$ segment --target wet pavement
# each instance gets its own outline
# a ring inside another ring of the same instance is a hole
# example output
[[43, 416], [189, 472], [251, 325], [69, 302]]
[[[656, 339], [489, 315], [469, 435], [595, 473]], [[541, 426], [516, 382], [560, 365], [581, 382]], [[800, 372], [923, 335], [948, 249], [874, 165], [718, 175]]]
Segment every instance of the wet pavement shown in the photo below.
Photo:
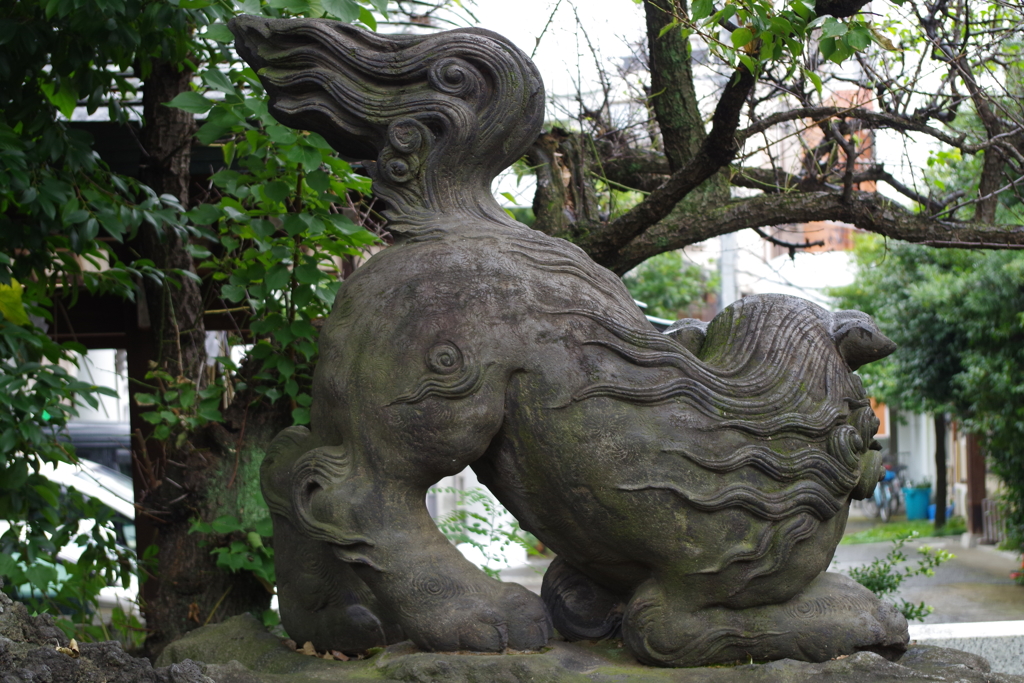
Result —
[[[919, 539], [904, 545], [904, 553], [910, 562], [916, 564], [918, 547], [926, 546], [945, 550], [955, 555], [953, 559], [937, 568], [933, 577], [921, 576], [906, 579], [900, 591], [893, 597], [915, 603], [923, 601], [934, 608], [934, 612], [925, 618], [925, 624], [1018, 620], [1024, 620], [1024, 586], [1018, 585], [1010, 577], [1010, 572], [1020, 569], [1020, 559], [1013, 553], [997, 550], [992, 546], [962, 547], [960, 535]], [[840, 545], [837, 549], [831, 571], [842, 571], [886, 556], [893, 546], [891, 542]], [[858, 531], [876, 525], [879, 521], [852, 516], [846, 533]]]

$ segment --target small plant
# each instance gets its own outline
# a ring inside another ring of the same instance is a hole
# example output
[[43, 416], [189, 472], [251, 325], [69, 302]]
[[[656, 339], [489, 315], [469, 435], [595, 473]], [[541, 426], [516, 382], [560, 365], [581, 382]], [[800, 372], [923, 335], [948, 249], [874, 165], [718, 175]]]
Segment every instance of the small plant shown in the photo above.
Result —
[[[263, 538], [272, 538], [272, 523], [269, 517], [264, 518], [255, 523], [254, 528], [249, 528], [233, 515], [224, 515], [209, 523], [194, 520], [189, 533], [223, 534], [229, 537], [228, 545], [220, 545], [213, 548], [210, 553], [217, 556], [216, 565], [220, 568], [233, 573], [240, 571], [250, 571], [269, 593], [274, 594], [276, 590], [276, 575], [273, 549], [263, 544]], [[265, 626], [272, 627], [280, 623], [279, 615], [270, 609], [263, 611], [262, 620]]]
[[232, 536], [228, 545], [214, 547], [210, 553], [217, 556], [216, 563], [218, 567], [233, 572], [242, 571], [251, 571], [269, 593], [273, 593], [276, 577], [273, 560], [273, 549], [264, 545], [263, 538], [272, 538], [272, 524], [269, 517], [259, 520], [252, 529], [247, 527], [234, 515], [223, 515], [209, 523], [194, 520], [189, 533], [206, 533]]
[[[489, 576], [499, 580], [499, 570], [490, 565], [502, 562], [502, 551], [512, 545], [518, 545], [526, 549], [527, 553], [535, 556], [541, 554], [533, 537], [522, 530], [506, 509], [484, 490], [478, 487], [466, 490], [450, 487], [436, 487], [431, 489], [431, 493], [454, 493], [456, 497], [456, 509], [436, 521], [437, 526], [448, 539], [456, 544], [466, 543], [480, 551], [486, 561], [479, 567]], [[466, 507], [480, 507], [483, 512], [476, 512]]]
[[[903, 552], [905, 543], [918, 537], [918, 532], [912, 531], [893, 540], [893, 549], [883, 558], [875, 559], [872, 563], [850, 569], [849, 576], [870, 590], [881, 599], [897, 592], [904, 581], [914, 576], [934, 576], [934, 569], [956, 556], [942, 549], [936, 550], [926, 546], [919, 548], [918, 553], [923, 557], [917, 561], [917, 566], [907, 565], [902, 567], [898, 566], [909, 561]], [[915, 604], [902, 599], [894, 606], [909, 620], [923, 621], [926, 616], [932, 613], [934, 608], [922, 602]]]
[[931, 483], [929, 479], [925, 478], [917, 482], [911, 482], [908, 484], [908, 488], [919, 489], [931, 489]]

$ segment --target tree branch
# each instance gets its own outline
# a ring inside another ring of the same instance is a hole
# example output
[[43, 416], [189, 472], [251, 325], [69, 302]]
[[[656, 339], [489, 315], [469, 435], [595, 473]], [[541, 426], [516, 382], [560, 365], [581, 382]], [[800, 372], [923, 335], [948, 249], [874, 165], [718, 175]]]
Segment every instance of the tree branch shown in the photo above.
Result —
[[635, 207], [610, 223], [603, 229], [583, 237], [577, 243], [597, 261], [613, 260], [617, 251], [648, 228], [668, 215], [684, 197], [732, 161], [740, 148], [735, 135], [741, 112], [748, 94], [757, 81], [745, 67], [739, 67], [725, 87], [712, 118], [712, 129], [695, 156]]
[[653, 107], [663, 140], [663, 146], [672, 171], [682, 168], [686, 161], [695, 155], [705, 137], [703, 122], [698, 107], [691, 66], [689, 41], [677, 30], [670, 30], [662, 35], [663, 29], [674, 21], [687, 16], [686, 3], [679, 0], [646, 0], [645, 7], [652, 94], [649, 101]]
[[803, 107], [773, 114], [762, 119], [737, 133], [737, 139], [744, 141], [753, 135], [763, 132], [778, 124], [794, 120], [811, 119], [818, 123], [825, 121], [830, 118], [856, 118], [870, 124], [872, 128], [883, 128], [906, 132], [919, 132], [924, 133], [964, 152], [972, 154], [986, 149], [999, 142], [991, 140], [976, 144], [967, 144], [965, 133], [954, 136], [927, 124], [925, 120], [901, 116], [886, 112], [879, 112], [857, 107], [819, 107]]
[[892, 238], [944, 247], [959, 246], [965, 248], [1018, 248], [1024, 245], [1024, 225], [981, 224], [970, 222], [934, 220], [922, 214], [916, 214], [874, 192], [854, 192], [849, 203], [844, 204], [840, 194], [832, 192], [797, 192], [780, 194], [768, 194], [746, 199], [735, 200], [697, 214], [678, 211], [635, 238], [610, 259], [603, 259], [598, 262], [621, 275], [651, 256], [668, 250], [681, 248], [710, 238], [748, 228], [817, 221], [838, 221]]

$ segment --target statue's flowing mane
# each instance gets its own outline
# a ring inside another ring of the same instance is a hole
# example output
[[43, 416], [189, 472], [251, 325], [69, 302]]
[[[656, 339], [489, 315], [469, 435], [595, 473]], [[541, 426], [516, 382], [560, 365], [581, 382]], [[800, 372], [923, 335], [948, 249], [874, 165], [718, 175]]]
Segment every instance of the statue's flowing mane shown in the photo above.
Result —
[[489, 192], [492, 178], [522, 156], [541, 128], [544, 100], [543, 84], [534, 64], [504, 38], [484, 29], [464, 29], [428, 36], [380, 35], [349, 25], [322, 20], [259, 20], [242, 16], [234, 20], [240, 54], [256, 69], [270, 96], [270, 111], [283, 124], [317, 131], [344, 156], [366, 163], [374, 179], [374, 192], [387, 201], [391, 232], [413, 233], [443, 216], [461, 215], [506, 225], [512, 223]]

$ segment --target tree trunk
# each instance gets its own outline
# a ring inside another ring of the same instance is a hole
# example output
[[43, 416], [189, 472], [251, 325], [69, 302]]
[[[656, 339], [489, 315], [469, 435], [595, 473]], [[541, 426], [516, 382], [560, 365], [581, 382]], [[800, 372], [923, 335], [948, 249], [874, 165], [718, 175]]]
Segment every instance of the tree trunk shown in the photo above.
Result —
[[[194, 519], [209, 521], [223, 514], [233, 514], [245, 520], [247, 514], [261, 514], [258, 474], [261, 453], [251, 445], [272, 436], [279, 423], [241, 413], [228, 415], [224, 425], [160, 442], [151, 438], [153, 426], [140, 418], [145, 409], [135, 400], [139, 392], [151, 393], [160, 382], [145, 376], [152, 369], [162, 370], [176, 381], [187, 381], [199, 388], [207, 382], [203, 295], [197, 281], [171, 271], [195, 272], [193, 261], [180, 234], [144, 224], [130, 246], [142, 258], [152, 260], [169, 278], [162, 286], [148, 280], [140, 284], [137, 325], [130, 335], [129, 347], [130, 399], [138, 548], [141, 555], [154, 545], [158, 550], [152, 576], [142, 584], [142, 605], [150, 635], [146, 645], [147, 655], [156, 656], [165, 644], [202, 624], [249, 610], [263, 610], [269, 605], [269, 592], [248, 573], [240, 578], [218, 568], [203, 535], [188, 533]], [[163, 106], [179, 93], [189, 90], [191, 74], [166, 63], [156, 64], [144, 86], [142, 143], [145, 155], [139, 178], [159, 195], [173, 195], [187, 208], [194, 120], [188, 112]]]
[[935, 413], [934, 418], [935, 436], [936, 440], [935, 459], [936, 470], [935, 511], [934, 525], [936, 529], [942, 528], [946, 522], [947, 479], [946, 470], [946, 418], [944, 413]]
[[899, 450], [898, 427], [899, 413], [897, 408], [889, 406], [889, 452], [892, 463], [895, 466], [900, 465]]

